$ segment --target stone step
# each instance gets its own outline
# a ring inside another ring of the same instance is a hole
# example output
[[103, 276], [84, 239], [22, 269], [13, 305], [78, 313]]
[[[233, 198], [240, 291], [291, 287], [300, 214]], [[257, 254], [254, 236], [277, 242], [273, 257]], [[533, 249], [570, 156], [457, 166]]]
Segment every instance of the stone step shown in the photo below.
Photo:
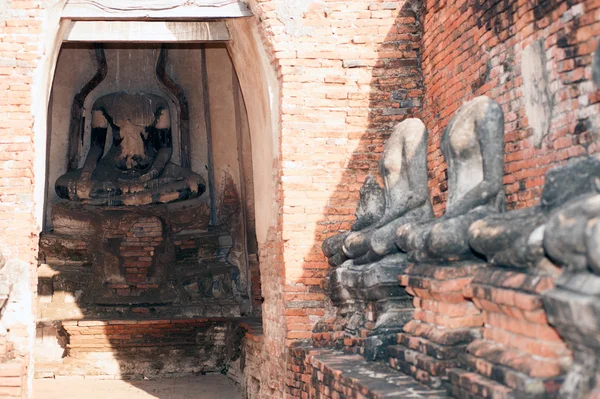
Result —
[[462, 345], [470, 343], [475, 339], [481, 337], [481, 328], [461, 328], [457, 329], [439, 328], [438, 326], [416, 320], [412, 320], [404, 326], [404, 332], [398, 335], [405, 334], [409, 336], [414, 336], [426, 339], [436, 344], [446, 346]]
[[409, 376], [392, 369], [382, 362], [369, 362], [359, 355], [348, 355], [339, 351], [319, 349], [297, 348], [292, 350], [293, 358], [292, 363], [298, 365], [305, 365], [304, 369], [300, 366], [291, 370], [294, 374], [294, 381], [309, 381], [308, 385], [298, 384], [292, 388], [292, 394], [302, 398], [302, 392], [313, 393], [313, 397], [317, 397], [326, 391], [333, 397], [397, 398], [432, 399], [445, 399], [449, 397], [444, 389], [434, 389], [423, 385]]
[[513, 348], [509, 348], [495, 342], [486, 340], [476, 340], [468, 346], [468, 354], [483, 360], [491, 364], [504, 366], [531, 377], [536, 378], [545, 378], [554, 377], [562, 374], [571, 363], [569, 357], [561, 358], [546, 358], [538, 356], [533, 356], [526, 352]]
[[460, 355], [465, 353], [467, 345], [466, 344], [460, 345], [449, 345], [449, 346], [437, 344], [427, 339], [402, 333], [397, 334], [397, 341], [400, 345], [440, 360], [449, 360], [457, 358]]
[[440, 388], [445, 380], [447, 368], [459, 367], [459, 359], [444, 360], [440, 360], [417, 351], [412, 350], [400, 345], [388, 346], [389, 365], [393, 368], [411, 376], [422, 383], [435, 388]]
[[563, 371], [558, 359], [545, 359], [538, 357], [534, 357], [524, 352], [504, 347], [498, 344], [483, 340], [473, 342], [469, 347], [469, 352], [462, 357], [462, 367], [468, 371], [478, 373], [482, 379], [501, 384], [514, 391], [517, 397], [538, 398], [546, 398], [556, 394], [556, 390], [562, 380]]
[[516, 396], [508, 387], [488, 379], [476, 373], [456, 368], [448, 370], [448, 376], [451, 384], [449, 390], [452, 396], [456, 398], [467, 399], [525, 399], [525, 396]]

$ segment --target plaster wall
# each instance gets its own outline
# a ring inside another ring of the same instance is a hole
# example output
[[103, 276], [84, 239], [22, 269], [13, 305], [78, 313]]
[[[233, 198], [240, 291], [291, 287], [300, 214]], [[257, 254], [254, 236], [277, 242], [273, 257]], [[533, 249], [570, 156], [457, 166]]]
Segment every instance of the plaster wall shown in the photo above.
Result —
[[[215, 173], [215, 190], [218, 197], [222, 196], [226, 188], [228, 175], [232, 178], [234, 186], [239, 190], [241, 182], [238, 153], [238, 139], [236, 117], [236, 106], [234, 96], [234, 87], [235, 73], [226, 48], [219, 46], [209, 46], [206, 53], [207, 63], [209, 104], [210, 108], [212, 137], [213, 165]], [[217, 203], [222, 202], [222, 198], [217, 198]]]
[[91, 47], [85, 46], [70, 46], [60, 51], [56, 68], [57, 72], [53, 82], [48, 117], [48, 151], [47, 160], [46, 209], [45, 226], [50, 225], [51, 209], [49, 205], [59, 199], [54, 189], [54, 184], [58, 177], [67, 172], [68, 135], [71, 107], [74, 97], [87, 82], [93, 77], [97, 68]]
[[[217, 211], [217, 225], [230, 224], [232, 233], [233, 245], [230, 261], [246, 273], [241, 278], [244, 295], [249, 294], [247, 267], [248, 262], [247, 245], [246, 213], [248, 204], [243, 203], [248, 199], [252, 200], [252, 195], [246, 195], [246, 176], [252, 176], [251, 161], [251, 147], [247, 119], [240, 95], [240, 89], [237, 75], [226, 47], [222, 45], [211, 45], [206, 47], [206, 57], [208, 81], [208, 90], [211, 125], [213, 164]], [[237, 204], [230, 201], [232, 197], [238, 199]]]
[[[189, 105], [190, 119], [190, 135], [191, 167], [193, 171], [202, 175], [207, 182], [208, 180], [208, 147], [205, 114], [203, 105], [205, 100], [202, 79], [202, 70], [201, 49], [199, 45], [174, 45], [169, 47], [168, 57], [167, 72], [172, 79], [183, 88]], [[202, 197], [203, 200], [208, 201], [209, 195], [208, 191]]]
[[279, 99], [279, 79], [264, 48], [260, 46], [261, 40], [255, 20], [237, 19], [228, 21], [231, 39], [227, 46], [230, 55], [237, 72], [245, 105], [247, 109], [248, 121], [252, 146], [252, 158], [257, 239], [260, 245], [266, 243], [269, 228], [275, 226], [279, 209], [276, 198], [277, 192], [277, 164], [279, 156]]

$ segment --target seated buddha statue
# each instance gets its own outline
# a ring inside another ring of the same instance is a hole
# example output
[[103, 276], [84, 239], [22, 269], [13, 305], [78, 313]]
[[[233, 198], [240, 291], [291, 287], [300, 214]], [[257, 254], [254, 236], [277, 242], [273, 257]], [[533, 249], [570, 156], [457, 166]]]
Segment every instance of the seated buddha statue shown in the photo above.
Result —
[[[170, 161], [173, 149], [172, 144], [171, 119], [167, 102], [159, 96], [148, 94], [130, 94], [119, 92], [100, 97], [95, 103], [92, 110], [91, 143], [90, 148], [82, 168], [68, 172], [57, 179], [55, 188], [59, 197], [92, 205], [104, 205], [108, 206], [157, 204], [195, 198], [201, 195], [206, 187], [204, 179], [199, 175]], [[103, 158], [106, 139], [110, 127], [112, 135], [112, 146]]]
[[504, 211], [506, 202], [503, 187], [503, 163], [504, 135], [503, 112], [498, 103], [482, 95], [465, 104], [457, 111], [444, 131], [441, 141], [441, 150], [447, 165], [448, 183], [448, 197], [446, 211], [442, 217], [423, 223], [412, 223], [399, 227], [396, 233], [398, 246], [414, 260], [451, 261], [476, 258], [471, 250], [468, 241], [468, 228], [473, 222], [490, 214]]
[[398, 228], [407, 223], [426, 220], [433, 217], [433, 212], [429, 197], [427, 182], [427, 167], [426, 162], [427, 140], [427, 131], [424, 125], [419, 119], [411, 118], [405, 120], [397, 125], [386, 144], [380, 166], [380, 172], [384, 182], [385, 210], [380, 219], [360, 230], [351, 232], [343, 241], [342, 250], [346, 257], [353, 260], [354, 265], [365, 264], [375, 262], [389, 254], [399, 252], [395, 242], [395, 233]]
[[346, 238], [353, 232], [362, 230], [376, 223], [383, 215], [385, 208], [385, 200], [382, 187], [379, 184], [374, 176], [368, 175], [360, 190], [360, 196], [355, 216], [355, 221], [352, 225], [350, 231], [340, 233], [325, 239], [322, 245], [322, 251], [328, 259], [329, 264], [334, 267], [339, 266], [348, 259], [342, 250], [342, 246]]
[[[581, 194], [578, 196], [570, 195], [571, 201], [560, 207], [551, 214], [544, 232], [543, 245], [547, 255], [556, 263], [576, 273], [590, 272], [600, 276], [600, 158], [597, 154], [583, 160], [576, 161], [575, 165], [582, 164], [585, 169], [579, 168], [580, 175], [574, 182], [579, 184], [573, 187], [573, 176], [569, 177], [562, 188], [570, 193]], [[592, 78], [597, 88], [600, 88], [600, 40], [597, 45], [592, 64]], [[582, 179], [588, 192], [582, 195], [582, 190], [575, 190], [582, 185]]]

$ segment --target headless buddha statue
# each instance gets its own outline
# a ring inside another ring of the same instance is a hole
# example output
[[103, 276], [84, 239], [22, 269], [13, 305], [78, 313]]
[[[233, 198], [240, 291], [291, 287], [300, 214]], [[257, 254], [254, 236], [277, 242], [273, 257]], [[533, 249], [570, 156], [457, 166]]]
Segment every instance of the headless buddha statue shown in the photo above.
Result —
[[[98, 99], [92, 109], [91, 145], [83, 167], [67, 173], [57, 179], [55, 188], [59, 197], [92, 205], [105, 205], [110, 206], [159, 204], [199, 197], [205, 190], [205, 181], [201, 176], [169, 161], [172, 155], [172, 143], [171, 120], [167, 102], [161, 97], [148, 94], [129, 94], [120, 92], [104, 96]], [[109, 127], [112, 133], [112, 146], [103, 158], [106, 139]]]
[[342, 249], [344, 254], [347, 258], [352, 259], [354, 264], [364, 264], [374, 262], [391, 253], [399, 252], [394, 241], [396, 228], [410, 222], [426, 220], [434, 216], [429, 198], [427, 183], [426, 151], [427, 147], [427, 131], [424, 125], [419, 119], [412, 118], [399, 123], [386, 143], [381, 163], [380, 172], [384, 182], [385, 211], [377, 221], [359, 230], [351, 232], [343, 241]]
[[349, 232], [340, 233], [325, 239], [322, 245], [322, 250], [328, 259], [328, 263], [334, 267], [339, 266], [344, 263], [348, 259], [342, 250], [342, 246], [346, 238], [353, 232], [360, 231], [374, 225], [383, 216], [385, 209], [385, 199], [383, 190], [373, 175], [368, 175], [360, 190], [360, 197], [355, 215], [356, 219]]
[[447, 163], [448, 183], [448, 198], [446, 212], [442, 217], [425, 223], [413, 223], [399, 227], [397, 231], [397, 245], [415, 260], [433, 260], [452, 261], [476, 257], [468, 245], [468, 229], [471, 223], [492, 213], [505, 211], [505, 197], [503, 189], [503, 157], [504, 137], [503, 114], [501, 107], [493, 100], [482, 96], [474, 99], [462, 106], [453, 117], [444, 132], [441, 141], [441, 150]]
[[[583, 270], [589, 265], [600, 271], [600, 246], [594, 244], [585, 248], [599, 236], [594, 236], [592, 224], [597, 223], [600, 200], [598, 196], [600, 189], [598, 185], [600, 176], [600, 159], [596, 156], [585, 156], [571, 160], [565, 165], [549, 170], [546, 174], [540, 204], [533, 207], [489, 216], [474, 223], [469, 230], [469, 242], [475, 250], [485, 255], [490, 263], [497, 265], [522, 268], [543, 266], [546, 256], [561, 265], [573, 266], [577, 270]], [[592, 76], [597, 86], [600, 87], [600, 45], [598, 45], [592, 67]]]

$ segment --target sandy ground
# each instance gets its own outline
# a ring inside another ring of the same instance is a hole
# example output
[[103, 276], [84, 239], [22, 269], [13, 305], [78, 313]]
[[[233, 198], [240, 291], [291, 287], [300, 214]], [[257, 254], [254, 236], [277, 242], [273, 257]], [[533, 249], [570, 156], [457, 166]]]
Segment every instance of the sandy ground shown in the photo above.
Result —
[[100, 380], [94, 380], [79, 378], [45, 379], [34, 380], [34, 399], [149, 399], [153, 398], [164, 399], [242, 399], [243, 397], [240, 387], [225, 376], [216, 374], [173, 379], [138, 381]]

